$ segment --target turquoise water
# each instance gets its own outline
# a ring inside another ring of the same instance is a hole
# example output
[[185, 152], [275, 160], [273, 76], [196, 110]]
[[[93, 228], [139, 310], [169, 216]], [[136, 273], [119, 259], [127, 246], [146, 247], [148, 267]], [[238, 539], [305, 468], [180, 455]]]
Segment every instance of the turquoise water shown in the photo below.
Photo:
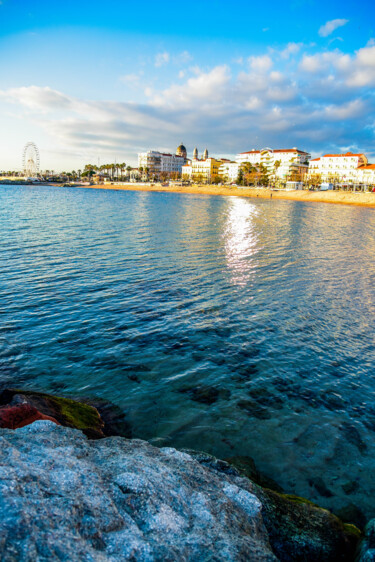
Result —
[[205, 450], [222, 458], [237, 455], [251, 455], [259, 468], [287, 489], [335, 510], [354, 503], [368, 516], [375, 516], [373, 471], [375, 455], [375, 348], [375, 214], [372, 209], [283, 201], [161, 193], [103, 191], [68, 188], [0, 186], [0, 385], [18, 386], [71, 396], [100, 396], [122, 407], [135, 435], [160, 446], [169, 445]]

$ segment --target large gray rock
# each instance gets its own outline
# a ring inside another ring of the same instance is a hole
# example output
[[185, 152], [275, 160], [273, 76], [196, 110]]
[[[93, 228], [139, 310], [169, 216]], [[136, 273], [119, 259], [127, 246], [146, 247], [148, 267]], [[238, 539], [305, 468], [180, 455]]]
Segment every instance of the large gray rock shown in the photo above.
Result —
[[365, 528], [364, 537], [361, 543], [358, 555], [357, 562], [375, 562], [375, 519], [371, 519], [368, 523]]
[[48, 421], [39, 421], [17, 430], [0, 430], [0, 557], [2, 561], [49, 561], [53, 560], [82, 561], [130, 560], [135, 561], [181, 561], [236, 560], [273, 561], [278, 559], [272, 553], [261, 513], [261, 503], [246, 486], [246, 479], [229, 477], [203, 467], [190, 456], [172, 449], [157, 449], [142, 441], [113, 437], [97, 441], [89, 441], [80, 431], [56, 425]]
[[286, 561], [333, 562], [353, 560], [358, 537], [355, 530], [346, 527], [333, 515], [305, 501], [262, 489], [225, 462], [203, 454], [192, 455], [170, 448], [156, 449], [144, 441], [113, 437], [91, 442], [78, 430], [57, 425], [49, 421], [38, 421], [17, 430], [0, 429], [0, 560], [7, 562], [66, 560], [70, 562], [79, 561], [230, 561], [257, 562]]

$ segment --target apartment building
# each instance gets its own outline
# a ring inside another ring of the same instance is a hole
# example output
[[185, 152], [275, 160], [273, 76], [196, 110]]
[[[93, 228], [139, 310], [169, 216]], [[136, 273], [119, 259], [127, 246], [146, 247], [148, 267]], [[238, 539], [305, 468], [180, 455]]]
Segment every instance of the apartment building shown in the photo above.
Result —
[[362, 153], [357, 154], [349, 152], [342, 154], [327, 154], [321, 157], [311, 160], [309, 166], [309, 177], [319, 175], [322, 181], [335, 183], [358, 182], [360, 177], [371, 176], [371, 168], [367, 168], [367, 171], [365, 172], [368, 162], [367, 157]]
[[285, 181], [289, 179], [303, 179], [304, 175], [308, 172], [311, 155], [304, 151], [298, 149], [295, 147], [291, 149], [276, 149], [266, 148], [262, 150], [253, 150], [237, 154], [236, 159], [237, 163], [242, 164], [248, 162], [255, 167], [263, 165], [270, 175], [278, 179]]
[[240, 164], [237, 162], [228, 161], [222, 160], [223, 163], [219, 166], [218, 174], [223, 181], [229, 183], [236, 183], [239, 174]]
[[164, 153], [152, 150], [138, 154], [138, 168], [148, 169], [148, 174], [158, 176], [163, 172], [170, 174], [174, 172], [181, 173], [182, 168], [186, 160], [183, 155]]

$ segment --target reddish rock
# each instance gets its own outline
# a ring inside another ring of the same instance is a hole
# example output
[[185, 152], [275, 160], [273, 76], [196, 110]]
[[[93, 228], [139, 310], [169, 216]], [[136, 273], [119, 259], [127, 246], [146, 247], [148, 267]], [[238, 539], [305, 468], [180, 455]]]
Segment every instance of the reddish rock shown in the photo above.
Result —
[[58, 425], [62, 425], [54, 418], [44, 414], [29, 404], [25, 403], [24, 404], [8, 405], [0, 407], [0, 427], [2, 428], [15, 429], [23, 427], [32, 423], [37, 420], [50, 420]]

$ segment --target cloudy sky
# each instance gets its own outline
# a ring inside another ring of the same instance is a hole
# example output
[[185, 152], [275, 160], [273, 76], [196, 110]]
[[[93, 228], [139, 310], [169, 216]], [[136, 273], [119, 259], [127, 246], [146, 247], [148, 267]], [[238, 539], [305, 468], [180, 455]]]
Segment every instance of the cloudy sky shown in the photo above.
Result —
[[135, 166], [138, 152], [152, 148], [171, 151], [182, 141], [191, 155], [194, 146], [218, 156], [232, 156], [241, 151], [267, 147], [280, 148], [297, 147], [317, 155], [333, 151], [363, 151], [375, 162], [375, 4], [369, 0], [354, 3], [348, 0], [304, 0], [255, 2], [214, 0], [183, 2], [169, 1], [152, 2], [80, 0], [0, 0], [0, 125], [2, 133], [0, 169], [20, 169], [22, 149], [27, 141], [35, 141], [40, 149], [42, 169], [65, 170], [83, 168], [85, 163], [125, 162]]

